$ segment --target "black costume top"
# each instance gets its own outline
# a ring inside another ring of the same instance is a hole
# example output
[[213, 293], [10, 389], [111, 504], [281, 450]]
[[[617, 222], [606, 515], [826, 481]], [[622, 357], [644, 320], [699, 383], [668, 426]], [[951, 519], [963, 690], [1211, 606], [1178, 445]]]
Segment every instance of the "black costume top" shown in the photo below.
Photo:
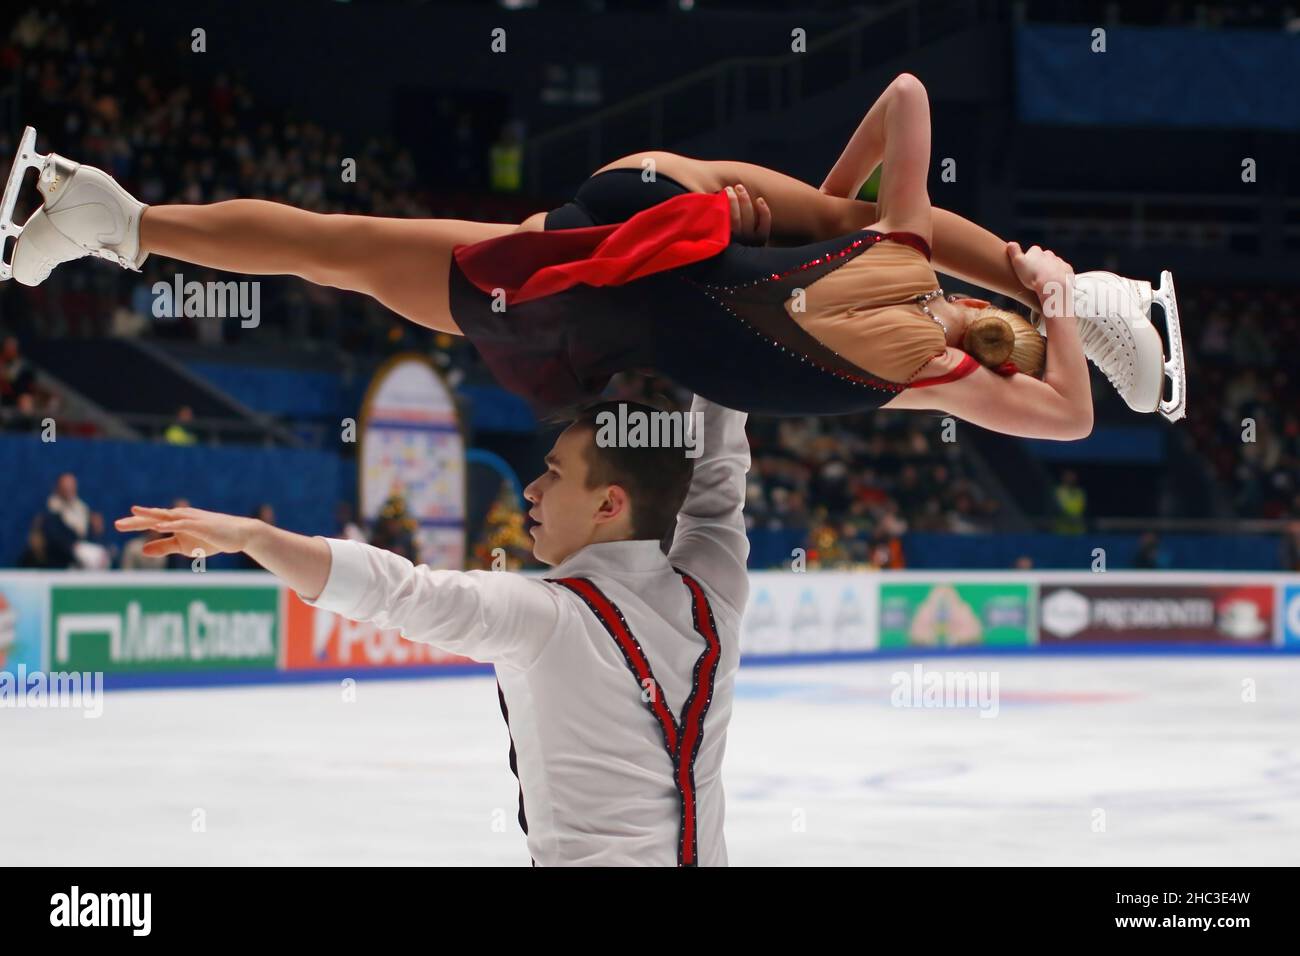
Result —
[[[786, 314], [785, 303], [790, 295], [872, 248], [887, 235], [867, 229], [829, 240], [788, 248], [756, 247], [730, 241], [729, 214], [722, 194], [691, 194], [701, 202], [676, 201], [687, 219], [672, 218], [665, 203], [690, 191], [662, 174], [647, 184], [636, 169], [616, 169], [588, 178], [573, 201], [547, 214], [544, 232], [518, 233], [457, 248], [451, 264], [449, 291], [452, 316], [478, 349], [502, 386], [526, 398], [540, 415], [560, 415], [598, 397], [614, 373], [630, 370], [656, 371], [710, 400], [733, 409], [768, 415], [840, 414], [878, 408], [909, 385], [876, 378], [823, 345]], [[889, 233], [888, 238], [914, 245], [930, 258], [925, 241], [909, 233]], [[925, 384], [960, 376], [953, 373]]]

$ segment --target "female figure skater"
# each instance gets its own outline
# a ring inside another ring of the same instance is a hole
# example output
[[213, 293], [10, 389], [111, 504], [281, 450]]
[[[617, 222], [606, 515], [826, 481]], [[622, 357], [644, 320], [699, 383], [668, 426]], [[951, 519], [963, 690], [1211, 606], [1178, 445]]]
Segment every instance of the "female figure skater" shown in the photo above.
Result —
[[[265, 201], [235, 200], [203, 206], [143, 206], [101, 171], [34, 152], [34, 130], [25, 134], [0, 218], [7, 229], [24, 168], [38, 166], [45, 203], [20, 231], [11, 268], [18, 281], [37, 285], [60, 262], [94, 253], [136, 270], [150, 253], [240, 274], [294, 274], [315, 283], [367, 293], [408, 319], [439, 331], [468, 335], [504, 386], [528, 398], [540, 413], [566, 411], [596, 396], [616, 371], [651, 368], [721, 405], [766, 414], [835, 414], [878, 407], [936, 409], [1011, 435], [1073, 439], [1091, 431], [1092, 404], [1084, 351], [1075, 327], [1074, 271], [1050, 251], [1008, 245], [972, 223], [931, 206], [926, 187], [931, 146], [927, 93], [916, 78], [903, 73], [873, 105], [820, 190], [760, 166], [655, 153], [623, 158], [591, 176], [570, 204], [515, 225], [316, 214]], [[1159, 336], [1144, 314], [1153, 297], [1148, 284], [1111, 277], [1125, 299], [1113, 300], [1088, 327], [1104, 369], [1131, 404], [1155, 410], [1164, 372]], [[931, 266], [932, 244], [939, 269], [1017, 299], [1046, 317], [1047, 343], [1027, 320], [976, 299], [945, 298]], [[878, 204], [849, 199], [880, 163], [883, 180]], [[771, 237], [787, 246], [754, 245]]]

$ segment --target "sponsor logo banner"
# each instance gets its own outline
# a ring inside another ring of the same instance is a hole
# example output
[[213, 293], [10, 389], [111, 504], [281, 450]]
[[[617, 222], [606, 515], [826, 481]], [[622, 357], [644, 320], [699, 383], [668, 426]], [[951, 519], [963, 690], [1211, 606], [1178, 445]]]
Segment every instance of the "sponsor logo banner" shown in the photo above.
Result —
[[881, 583], [880, 588], [880, 645], [881, 649], [917, 647], [1027, 646], [1031, 640], [1031, 589], [1028, 583], [920, 583]]
[[277, 666], [281, 626], [279, 618], [279, 588], [275, 586], [165, 585], [152, 586], [132, 585], [75, 586], [52, 585], [48, 657], [50, 670], [102, 671], [106, 673], [127, 673], [248, 669], [273, 669]]
[[1289, 585], [1284, 589], [1282, 609], [1282, 629], [1283, 643], [1287, 646], [1293, 646], [1300, 645], [1300, 585]]
[[821, 653], [874, 650], [876, 646], [875, 631], [876, 584], [874, 576], [843, 572], [790, 573], [761, 573], [752, 573], [749, 601], [742, 621], [740, 647], [744, 655]]
[[0, 671], [18, 674], [20, 666], [30, 673], [42, 671], [42, 652], [44, 641], [47, 585], [15, 576], [0, 575]]
[[1238, 645], [1271, 645], [1274, 631], [1274, 587], [1267, 585], [1178, 585], [1110, 584], [1069, 586], [1043, 585], [1040, 603], [1040, 641], [1045, 644], [1082, 643], [1210, 643]]
[[350, 621], [333, 613], [307, 605], [291, 590], [286, 590], [286, 643], [285, 666], [290, 670], [340, 668], [373, 668], [472, 663], [466, 658], [444, 652], [429, 645], [403, 639], [397, 629], [381, 630], [375, 625]]

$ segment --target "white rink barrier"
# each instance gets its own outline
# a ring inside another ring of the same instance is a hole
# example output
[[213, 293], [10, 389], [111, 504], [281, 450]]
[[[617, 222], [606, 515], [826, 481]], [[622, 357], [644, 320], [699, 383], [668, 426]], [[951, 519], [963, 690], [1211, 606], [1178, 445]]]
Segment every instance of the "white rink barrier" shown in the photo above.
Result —
[[840, 652], [905, 652], [923, 650], [1020, 650], [1163, 651], [1300, 650], [1300, 575], [1239, 572], [935, 572], [931, 571], [789, 572], [752, 573], [750, 599], [742, 632], [742, 650], [749, 655], [801, 655]]

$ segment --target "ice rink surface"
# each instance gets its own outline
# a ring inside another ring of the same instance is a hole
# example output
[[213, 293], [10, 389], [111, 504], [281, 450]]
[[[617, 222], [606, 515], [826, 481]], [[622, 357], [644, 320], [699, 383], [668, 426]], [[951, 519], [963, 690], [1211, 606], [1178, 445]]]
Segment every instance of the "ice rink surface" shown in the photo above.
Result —
[[[730, 858], [734, 865], [882, 864], [1293, 865], [1300, 862], [1300, 657], [1229, 655], [1210, 657], [949, 657], [924, 659], [925, 672], [981, 672], [998, 680], [998, 715], [983, 718], [977, 709], [897, 707], [891, 704], [893, 674], [913, 675], [914, 659], [741, 668], [725, 768]], [[0, 710], [0, 863], [7, 865], [445, 864], [528, 865], [526, 846], [515, 821], [517, 790], [507, 764], [508, 741], [490, 676], [401, 681], [360, 679], [351, 703], [334, 683], [108, 693], [97, 721], [71, 710]]]

